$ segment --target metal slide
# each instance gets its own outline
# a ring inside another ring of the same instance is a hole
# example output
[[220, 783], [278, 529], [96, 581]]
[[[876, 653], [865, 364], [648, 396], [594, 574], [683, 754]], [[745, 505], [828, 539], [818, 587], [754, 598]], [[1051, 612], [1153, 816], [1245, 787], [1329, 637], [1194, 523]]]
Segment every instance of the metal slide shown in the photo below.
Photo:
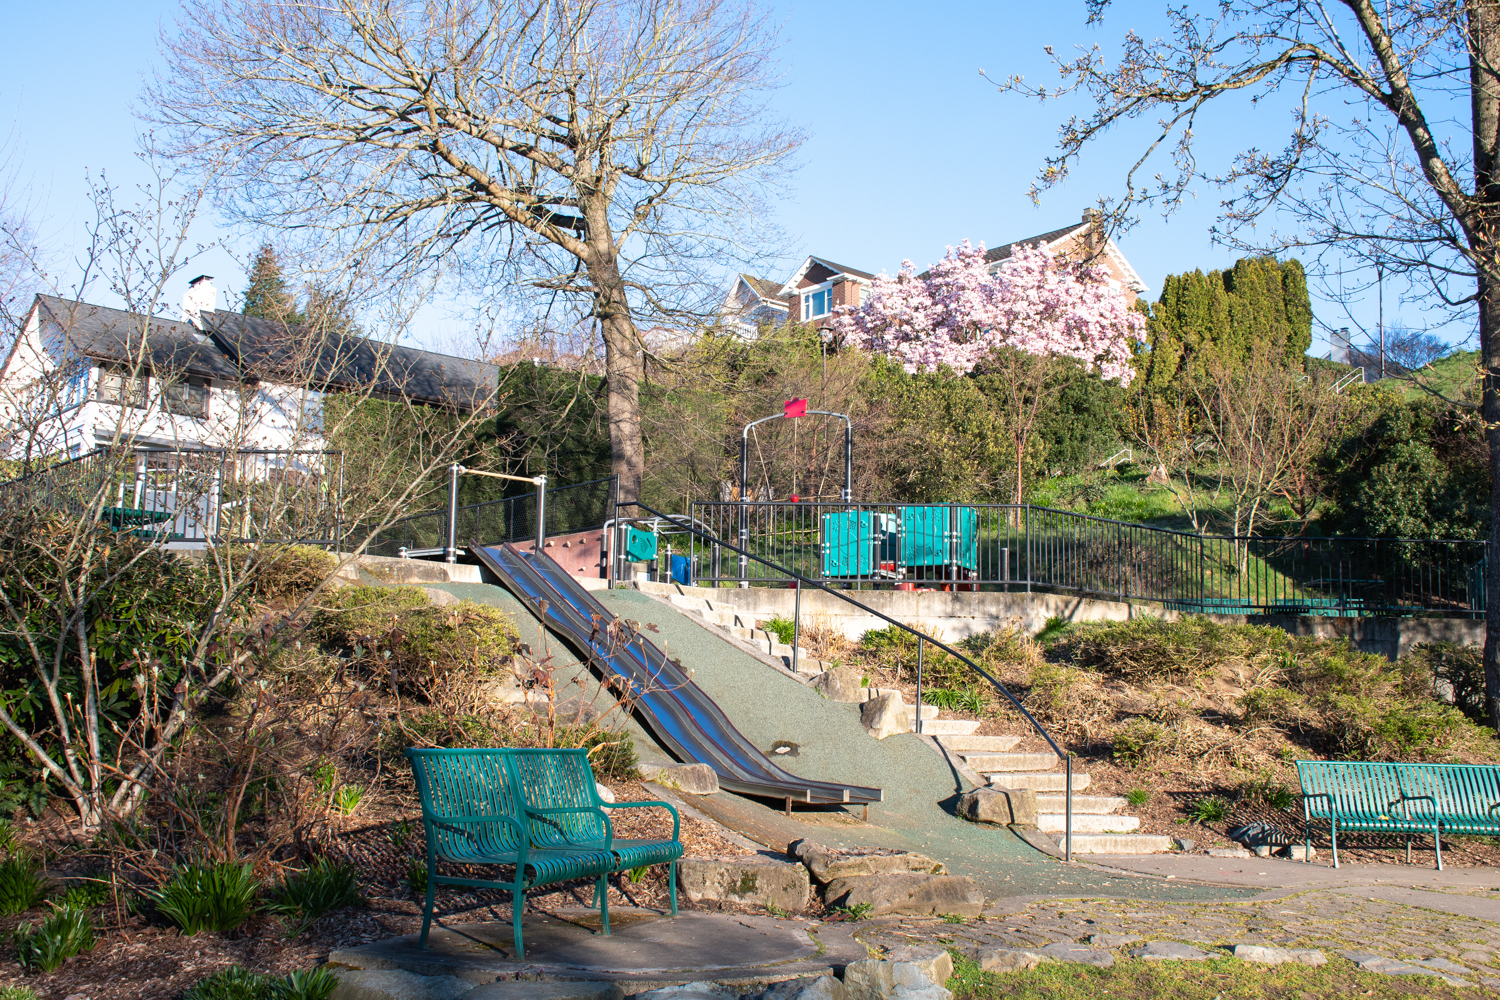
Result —
[[882, 790], [799, 778], [780, 769], [732, 725], [721, 709], [664, 653], [641, 636], [611, 654], [605, 643], [606, 627], [616, 617], [548, 556], [520, 551], [510, 544], [490, 548], [475, 544], [469, 548], [544, 624], [582, 650], [589, 650], [637, 695], [637, 709], [661, 743], [682, 761], [708, 764], [717, 773], [720, 786], [737, 793], [815, 804], [881, 802]]

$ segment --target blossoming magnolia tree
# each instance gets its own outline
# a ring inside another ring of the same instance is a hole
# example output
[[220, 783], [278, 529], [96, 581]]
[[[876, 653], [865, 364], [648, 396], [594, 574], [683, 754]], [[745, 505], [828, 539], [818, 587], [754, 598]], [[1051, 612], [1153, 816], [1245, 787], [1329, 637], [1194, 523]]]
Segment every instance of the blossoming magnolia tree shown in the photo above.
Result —
[[1140, 340], [1146, 323], [1097, 267], [1058, 260], [1040, 246], [1019, 247], [997, 275], [988, 273], [983, 244], [972, 248], [966, 240], [921, 276], [908, 260], [895, 278], [882, 275], [873, 280], [870, 296], [861, 307], [840, 307], [833, 322], [835, 336], [865, 349], [889, 355], [913, 373], [946, 367], [961, 375], [976, 371], [994, 374], [1007, 402], [1016, 455], [1014, 503], [1022, 503], [1025, 450], [1037, 416], [1060, 392], [1068, 358], [1105, 377], [1128, 384], [1133, 374], [1131, 342]]

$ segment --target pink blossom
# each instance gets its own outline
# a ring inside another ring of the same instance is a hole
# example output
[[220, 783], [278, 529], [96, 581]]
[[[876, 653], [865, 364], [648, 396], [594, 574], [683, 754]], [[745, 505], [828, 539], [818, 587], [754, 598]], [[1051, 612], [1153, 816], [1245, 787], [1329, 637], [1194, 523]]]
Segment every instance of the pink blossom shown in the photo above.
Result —
[[971, 371], [998, 347], [1009, 346], [1034, 354], [1072, 357], [1106, 378], [1128, 384], [1133, 375], [1131, 342], [1141, 340], [1145, 325], [1142, 315], [1127, 306], [1123, 293], [1110, 285], [1100, 268], [1058, 260], [1040, 245], [1018, 248], [995, 275], [988, 272], [983, 244], [972, 248], [966, 240], [921, 276], [907, 260], [896, 277], [876, 276], [867, 300], [859, 307], [840, 306], [832, 323], [836, 335], [862, 348], [887, 354], [900, 362], [908, 372], [932, 370], [943, 364], [963, 375]]

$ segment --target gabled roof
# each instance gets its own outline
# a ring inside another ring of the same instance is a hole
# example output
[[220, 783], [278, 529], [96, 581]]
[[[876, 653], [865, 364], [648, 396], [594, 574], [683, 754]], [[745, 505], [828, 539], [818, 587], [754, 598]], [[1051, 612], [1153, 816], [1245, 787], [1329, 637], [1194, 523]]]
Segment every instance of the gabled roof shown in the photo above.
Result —
[[762, 298], [785, 303], [781, 294], [781, 285], [773, 280], [742, 273], [738, 276], [750, 289]]
[[819, 265], [837, 274], [843, 274], [867, 282], [872, 281], [874, 277], [872, 273], [838, 264], [815, 256], [808, 256], [789, 280], [778, 289], [778, 296], [791, 295], [797, 291], [797, 282], [815, 265]]
[[993, 264], [1009, 258], [1018, 247], [1032, 245], [1040, 243], [1049, 245], [1076, 233], [1081, 234], [1088, 229], [1088, 223], [1075, 223], [1066, 227], [1008, 243], [988, 250], [984, 257], [986, 264]]
[[[1072, 238], [1083, 239], [1094, 223], [1085, 221], [1045, 233], [1015, 241], [987, 250], [984, 261], [992, 267], [1011, 257], [1018, 247], [1039, 244], [1050, 246]], [[1148, 287], [1127, 260], [1113, 238], [1108, 238], [1101, 254], [1115, 264], [1124, 281], [1136, 293], [1145, 292]]]
[[369, 391], [379, 396], [468, 409], [489, 405], [497, 391], [499, 369], [495, 365], [448, 356], [350, 334], [321, 334], [311, 329], [220, 310], [202, 312], [203, 332], [188, 323], [43, 295], [35, 300], [40, 322], [55, 324], [69, 351], [91, 359], [128, 365], [140, 361], [148, 370], [192, 375], [230, 382], [262, 380], [305, 384], [319, 389]]

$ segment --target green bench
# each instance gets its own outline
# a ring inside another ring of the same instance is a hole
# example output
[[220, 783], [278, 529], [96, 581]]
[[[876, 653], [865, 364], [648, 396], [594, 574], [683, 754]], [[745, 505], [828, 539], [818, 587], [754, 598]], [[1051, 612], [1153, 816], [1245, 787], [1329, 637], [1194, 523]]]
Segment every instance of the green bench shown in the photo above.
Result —
[[[677, 914], [675, 863], [681, 856], [680, 819], [672, 805], [654, 801], [611, 803], [601, 801], [586, 749], [421, 749], [409, 748], [404, 752], [412, 766], [421, 803], [426, 842], [427, 888], [419, 947], [426, 947], [438, 884], [510, 890], [516, 959], [525, 958], [521, 920], [527, 888], [592, 878], [604, 934], [609, 934], [606, 876], [660, 863], [667, 863], [672, 916]], [[615, 839], [608, 809], [662, 807], [674, 817], [671, 840]], [[439, 873], [439, 862], [456, 865], [510, 867], [513, 871], [510, 881], [484, 880]]]
[[1407, 859], [1410, 863], [1412, 835], [1432, 834], [1438, 871], [1442, 869], [1441, 834], [1500, 835], [1500, 767], [1481, 765], [1307, 761], [1297, 762], [1304, 803], [1306, 845], [1310, 847], [1310, 830], [1313, 819], [1330, 821], [1334, 868], [1338, 867], [1337, 830], [1407, 834]]

